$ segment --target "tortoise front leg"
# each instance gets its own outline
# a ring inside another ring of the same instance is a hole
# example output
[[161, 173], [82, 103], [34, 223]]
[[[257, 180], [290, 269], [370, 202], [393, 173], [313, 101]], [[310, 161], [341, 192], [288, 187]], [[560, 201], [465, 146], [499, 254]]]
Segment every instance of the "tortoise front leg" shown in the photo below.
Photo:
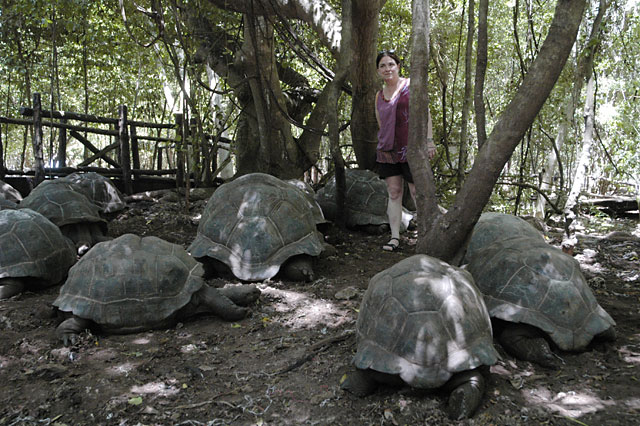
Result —
[[485, 391], [485, 378], [478, 368], [473, 370], [462, 372], [457, 374], [445, 385], [445, 389], [452, 389], [447, 404], [446, 410], [449, 417], [453, 420], [460, 420], [472, 417], [475, 412], [480, 405]]
[[21, 279], [11, 278], [4, 278], [0, 280], [0, 299], [6, 299], [11, 297], [24, 291], [24, 283]]
[[86, 329], [90, 328], [91, 321], [78, 317], [74, 316], [67, 319], [60, 323], [56, 329], [56, 334], [59, 339], [63, 341], [64, 346], [68, 346], [73, 345], [77, 342], [79, 334], [83, 332]]
[[225, 320], [230, 321], [238, 320], [244, 318], [248, 314], [249, 309], [237, 305], [229, 298], [222, 293], [219, 289], [208, 286], [204, 286], [196, 293], [194, 295], [195, 300], [191, 299], [198, 306], [206, 310], [211, 312]]
[[241, 306], [247, 306], [253, 303], [260, 297], [261, 291], [254, 285], [243, 284], [241, 285], [237, 285], [221, 288], [218, 289], [222, 294], [228, 298], [234, 303]]
[[509, 324], [499, 336], [498, 340], [508, 353], [519, 359], [534, 362], [546, 368], [555, 369], [559, 368], [557, 357], [552, 352], [548, 342], [534, 327], [523, 324]]

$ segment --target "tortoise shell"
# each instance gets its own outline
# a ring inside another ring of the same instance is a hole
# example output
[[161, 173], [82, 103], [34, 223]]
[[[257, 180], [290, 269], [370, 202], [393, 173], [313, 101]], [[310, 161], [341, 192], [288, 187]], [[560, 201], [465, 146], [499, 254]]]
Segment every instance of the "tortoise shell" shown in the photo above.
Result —
[[514, 238], [498, 240], [476, 252], [467, 266], [484, 297], [490, 316], [510, 322], [530, 324], [544, 331], [561, 350], [583, 350], [595, 336], [616, 325], [614, 321], [598, 303], [587, 283], [576, 260], [559, 249], [536, 239], [524, 236]]
[[19, 191], [10, 185], [0, 179], [0, 199], [2, 199], [16, 203], [19, 203], [23, 198]]
[[53, 304], [60, 310], [94, 322], [113, 332], [152, 329], [162, 325], [182, 308], [190, 302], [193, 294], [204, 285], [202, 265], [190, 256], [183, 247], [152, 236], [142, 237], [132, 234], [125, 234], [113, 240], [97, 244], [72, 267], [58, 297]]
[[536, 229], [530, 224], [522, 218], [508, 214], [492, 212], [488, 212], [482, 214], [474, 227], [467, 249], [464, 264], [473, 257], [475, 253], [494, 242], [522, 236], [530, 237], [535, 241], [545, 242], [544, 238], [541, 232]]
[[76, 252], [70, 240], [63, 236], [59, 228], [42, 215], [29, 209], [9, 209], [0, 211], [0, 278], [33, 278], [33, 284], [40, 286], [48, 286], [57, 284], [65, 278], [69, 269], [76, 261]]
[[106, 234], [107, 227], [106, 222], [100, 215], [99, 208], [94, 204], [85, 196], [78, 192], [68, 183], [60, 179], [55, 180], [44, 181], [34, 188], [28, 196], [24, 198], [20, 204], [20, 208], [29, 208], [40, 213], [46, 217], [59, 227], [80, 223], [99, 223]]
[[121, 193], [110, 179], [94, 172], [81, 173], [75, 172], [61, 179], [71, 184], [72, 188], [86, 196], [91, 201], [99, 207], [102, 213], [111, 213], [125, 209], [126, 204]]
[[414, 255], [375, 275], [370, 281], [362, 301], [356, 325], [357, 339], [357, 352], [354, 358], [354, 365], [360, 369], [369, 369], [388, 374], [399, 375], [404, 382], [416, 388], [437, 388], [444, 384], [456, 373], [496, 363], [498, 355], [493, 345], [490, 319], [482, 297], [468, 272], [426, 255]]
[[282, 264], [291, 257], [302, 254], [317, 256], [323, 251], [322, 237], [316, 229], [316, 219], [307, 199], [300, 189], [275, 177], [261, 173], [254, 173], [243, 176], [220, 186], [209, 199], [201, 218], [196, 237], [187, 250], [197, 259], [212, 258], [226, 264], [237, 278], [248, 281], [269, 279], [277, 274]]
[[[346, 225], [352, 227], [366, 225], [380, 225], [388, 223], [387, 210], [388, 195], [385, 182], [378, 177], [375, 173], [369, 170], [351, 169], [345, 169], [346, 186], [345, 191], [345, 207], [348, 211]], [[336, 188], [335, 177], [332, 177], [325, 186], [317, 191], [316, 198], [326, 218], [333, 221], [336, 217], [336, 206], [335, 202]]]

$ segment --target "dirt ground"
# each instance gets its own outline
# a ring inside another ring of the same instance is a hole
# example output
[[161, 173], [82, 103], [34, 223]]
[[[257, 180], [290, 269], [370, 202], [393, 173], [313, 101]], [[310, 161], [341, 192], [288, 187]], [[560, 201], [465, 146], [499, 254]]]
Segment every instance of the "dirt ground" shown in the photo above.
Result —
[[[317, 279], [309, 284], [272, 280], [258, 284], [262, 293], [247, 319], [227, 323], [213, 316], [200, 316], [169, 329], [122, 336], [84, 335], [79, 343], [68, 349], [54, 338], [55, 321], [50, 307], [60, 288], [54, 287], [39, 293], [28, 292], [0, 302], [0, 425], [286, 425], [290, 424], [333, 425], [420, 425], [452, 424], [443, 412], [446, 394], [388, 387], [362, 400], [340, 390], [339, 383], [355, 350], [354, 328], [359, 304], [371, 276], [413, 253], [415, 234], [404, 234], [400, 252], [388, 253], [380, 250], [387, 236], [342, 231], [329, 227], [326, 239], [337, 248], [337, 255], [317, 260]], [[488, 389], [478, 413], [471, 419], [454, 424], [483, 425], [640, 425], [640, 270], [638, 261], [640, 226], [636, 220], [597, 220], [597, 227], [585, 223], [575, 253], [601, 306], [617, 321], [617, 342], [596, 346], [583, 353], [558, 353], [564, 364], [557, 372], [511, 358], [498, 346], [502, 359], [492, 368]], [[186, 247], [194, 237], [204, 201], [193, 201], [188, 212], [183, 203], [145, 201], [134, 202], [109, 223], [109, 231], [114, 237], [128, 232], [158, 236]], [[602, 237], [612, 230], [625, 230], [636, 235], [631, 240], [607, 239]]]

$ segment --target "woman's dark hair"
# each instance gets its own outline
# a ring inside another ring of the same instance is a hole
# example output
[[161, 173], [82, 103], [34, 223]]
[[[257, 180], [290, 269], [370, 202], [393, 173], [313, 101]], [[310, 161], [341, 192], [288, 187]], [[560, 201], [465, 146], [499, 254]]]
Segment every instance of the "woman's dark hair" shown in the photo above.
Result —
[[401, 61], [400, 59], [396, 54], [394, 49], [390, 49], [392, 50], [383, 50], [379, 52], [376, 58], [376, 68], [378, 68], [379, 64], [379, 63], [384, 56], [387, 56], [391, 58], [395, 61], [397, 65], [401, 65]]

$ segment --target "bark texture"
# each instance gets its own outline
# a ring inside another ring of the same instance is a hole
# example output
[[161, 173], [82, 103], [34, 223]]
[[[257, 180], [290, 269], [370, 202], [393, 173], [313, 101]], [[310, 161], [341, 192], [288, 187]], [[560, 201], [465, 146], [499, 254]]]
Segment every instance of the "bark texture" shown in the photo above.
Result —
[[514, 97], [500, 116], [486, 142], [480, 150], [467, 180], [456, 196], [454, 203], [446, 214], [440, 215], [435, 211], [427, 212], [436, 218], [426, 222], [434, 224], [419, 236], [417, 251], [445, 260], [452, 260], [460, 250], [489, 199], [501, 171], [541, 108], [555, 84], [565, 64], [575, 40], [585, 6], [584, 0], [558, 0], [553, 20], [546, 38], [537, 56]]

